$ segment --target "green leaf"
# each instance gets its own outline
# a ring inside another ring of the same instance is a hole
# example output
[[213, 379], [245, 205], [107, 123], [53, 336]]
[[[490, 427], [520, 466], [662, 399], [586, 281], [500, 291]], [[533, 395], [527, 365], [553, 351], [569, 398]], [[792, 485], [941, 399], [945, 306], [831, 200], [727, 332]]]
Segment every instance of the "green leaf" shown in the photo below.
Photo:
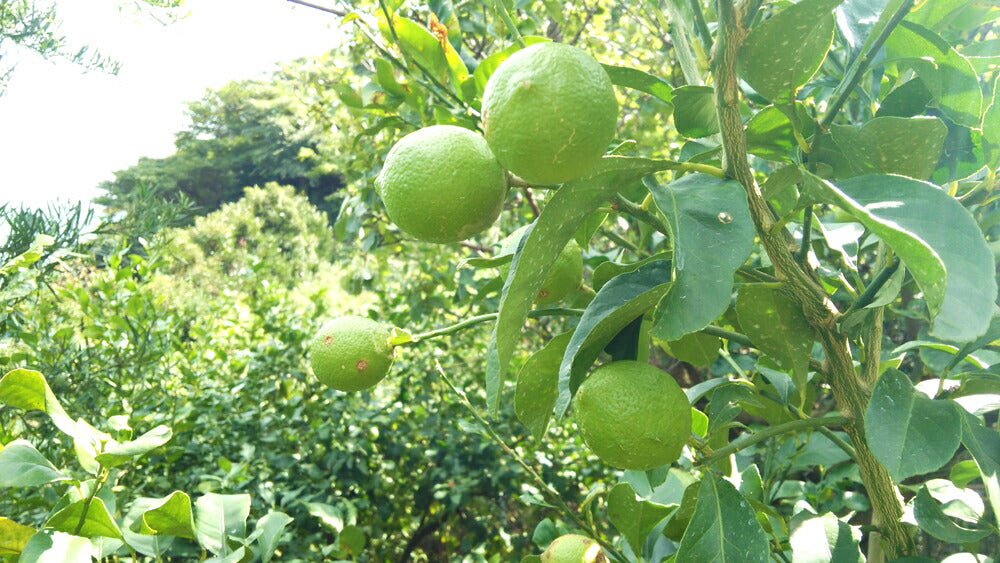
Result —
[[972, 64], [937, 34], [920, 25], [905, 20], [892, 32], [885, 45], [888, 59], [900, 59], [897, 64], [904, 64], [912, 68], [932, 95], [938, 107], [956, 123], [970, 127], [979, 127], [983, 99], [978, 77]]
[[835, 21], [832, 11], [842, 0], [804, 0], [786, 8], [779, 13], [752, 28], [739, 53], [738, 62], [741, 76], [759, 93], [772, 101], [792, 99], [795, 91], [809, 80], [820, 67], [833, 41]]
[[245, 528], [250, 509], [250, 495], [246, 494], [227, 495], [211, 493], [207, 493], [195, 502], [195, 530], [198, 543], [206, 549], [217, 555], [227, 555], [230, 551], [227, 541], [230, 534], [242, 538], [245, 534]]
[[655, 203], [667, 219], [674, 248], [674, 284], [657, 306], [652, 333], [655, 337], [669, 341], [678, 339], [688, 333], [701, 330], [722, 314], [730, 305], [734, 272], [747, 258], [752, 250], [755, 231], [749, 212], [745, 191], [739, 183], [699, 173], [685, 176], [669, 185], [652, 184], [650, 188]]
[[30, 487], [70, 479], [45, 458], [32, 444], [24, 440], [16, 440], [5, 445], [0, 451], [0, 488], [9, 487]]
[[634, 68], [602, 64], [602, 66], [608, 74], [613, 84], [638, 90], [647, 93], [672, 106], [673, 88], [667, 81], [659, 77]]
[[261, 557], [262, 563], [269, 563], [273, 557], [282, 533], [289, 523], [293, 522], [293, 518], [283, 512], [277, 511], [270, 511], [263, 517], [258, 520], [253, 533], [247, 540], [256, 540], [259, 547], [257, 554]]
[[[772, 105], [764, 108], [753, 116], [746, 126], [747, 152], [771, 160], [791, 163], [795, 161], [795, 151], [798, 147], [794, 134], [794, 125], [782, 109]], [[794, 107], [797, 114], [799, 123], [803, 125], [801, 133], [804, 138], [811, 136], [815, 131], [815, 122], [809, 114], [803, 103], [796, 102]]]
[[76, 501], [55, 513], [46, 523], [46, 527], [60, 531], [93, 538], [97, 536], [123, 539], [122, 533], [103, 501], [100, 497], [94, 497], [90, 501], [84, 500]]
[[779, 366], [793, 375], [796, 389], [805, 390], [809, 367], [809, 360], [815, 338], [814, 330], [805, 317], [801, 307], [780, 290], [759, 284], [748, 284], [740, 287], [736, 303], [736, 311], [741, 330], [748, 336], [757, 348], [772, 358]]
[[770, 560], [770, 550], [767, 536], [757, 520], [754, 510], [733, 485], [711, 473], [707, 473], [702, 480], [694, 513], [681, 541], [674, 563], [702, 563], [708, 561], [719, 563], [742, 563], [765, 562]]
[[940, 505], [930, 494], [925, 484], [918, 491], [913, 501], [913, 509], [914, 517], [919, 527], [935, 538], [951, 543], [973, 543], [985, 537], [991, 533], [988, 529], [970, 529], [959, 525], [945, 514]]
[[959, 202], [935, 185], [899, 176], [885, 175], [867, 175], [840, 181], [835, 185], [807, 174], [811, 186], [821, 191], [820, 197], [844, 209], [888, 244], [900, 257], [922, 290], [933, 320], [930, 334], [940, 339], [957, 342], [968, 342], [984, 334], [989, 327], [997, 294], [994, 258], [974, 218]]
[[969, 413], [963, 411], [963, 419], [962, 442], [972, 455], [979, 469], [993, 512], [996, 523], [1000, 526], [1000, 434], [993, 430], [984, 426], [981, 420]]
[[441, 82], [447, 82], [449, 67], [444, 51], [436, 36], [418, 23], [393, 13], [391, 20], [392, 31], [389, 27], [388, 22], [383, 16], [379, 16], [379, 27], [387, 39], [396, 41], [402, 51], [415, 62], [429, 72]]
[[7, 555], [16, 555], [21, 552], [29, 539], [35, 532], [34, 528], [20, 524], [10, 519], [4, 517], [0, 517], [0, 557]]
[[607, 500], [607, 512], [608, 518], [615, 527], [626, 539], [635, 552], [641, 552], [644, 541], [653, 527], [675, 510], [676, 506], [670, 507], [639, 498], [630, 483], [622, 482], [617, 485], [609, 492]]
[[677, 131], [682, 135], [689, 138], [700, 138], [710, 136], [720, 131], [715, 105], [713, 88], [708, 86], [690, 85], [679, 87], [673, 90], [674, 120]]
[[141, 522], [141, 533], [174, 536], [195, 539], [195, 526], [191, 500], [187, 494], [181, 491], [175, 491], [166, 497], [157, 500], [149, 499], [154, 503], [142, 513]]
[[142, 455], [167, 443], [172, 438], [172, 430], [161, 424], [134, 440], [118, 444], [113, 442], [101, 453], [96, 456], [96, 460], [106, 467], [112, 467], [120, 465], [138, 456]]
[[984, 113], [981, 127], [984, 140], [990, 145], [992, 157], [991, 161], [994, 166], [1000, 159], [1000, 78], [994, 81], [992, 99], [990, 105]]
[[16, 369], [7, 373], [0, 381], [0, 402], [5, 403], [13, 407], [25, 410], [40, 410], [49, 414], [57, 428], [68, 435], [73, 436], [77, 435], [76, 425], [64, 410], [41, 373], [37, 371], [24, 369]]
[[34, 238], [28, 249], [24, 252], [0, 266], [0, 276], [5, 276], [23, 268], [27, 268], [36, 262], [42, 257], [45, 248], [54, 244], [55, 240], [51, 235], [38, 233]]
[[587, 371], [608, 343], [623, 329], [654, 306], [668, 289], [670, 276], [670, 261], [658, 260], [644, 264], [634, 271], [621, 274], [613, 278], [602, 287], [588, 305], [580, 319], [565, 350], [559, 370], [558, 395], [555, 407], [556, 417], [564, 415], [575, 392], [585, 377]]
[[21, 563], [91, 563], [94, 551], [89, 539], [50, 529], [42, 529], [35, 533], [27, 542], [17, 561]]
[[619, 263], [611, 261], [603, 262], [596, 267], [591, 278], [594, 291], [600, 290], [608, 281], [621, 274], [635, 270], [647, 263], [658, 260], [668, 260], [672, 257], [672, 253], [668, 252], [661, 252], [636, 262], [624, 263]]
[[794, 516], [790, 525], [791, 530], [789, 539], [792, 550], [792, 563], [825, 563], [833, 561], [840, 563], [863, 563], [865, 560], [860, 551], [860, 533], [831, 513], [816, 515], [804, 510]]
[[850, 160], [852, 165], [862, 173], [898, 174], [922, 180], [928, 179], [934, 171], [941, 156], [948, 130], [944, 122], [937, 117], [877, 117], [867, 122], [860, 129], [849, 125], [833, 125], [831, 131], [835, 142]]
[[911, 117], [925, 114], [926, 105], [932, 101], [933, 97], [924, 84], [918, 77], [904, 83], [892, 90], [882, 101], [876, 113], [876, 117], [894, 116], [899, 117]]
[[952, 401], [930, 399], [916, 391], [905, 374], [890, 368], [881, 375], [875, 385], [866, 411], [865, 428], [868, 443], [874, 455], [897, 483], [911, 476], [923, 474], [938, 469], [948, 462], [956, 451], [962, 436], [961, 415], [956, 405]]
[[500, 308], [488, 348], [486, 372], [487, 404], [491, 415], [495, 415], [499, 408], [501, 381], [506, 372], [515, 344], [522, 334], [522, 328], [540, 287], [560, 251], [574, 235], [578, 226], [603, 203], [612, 198], [621, 185], [655, 172], [676, 167], [678, 162], [614, 156], [605, 156], [593, 171], [583, 177], [563, 184], [548, 201], [534, 225], [522, 239], [521, 249], [512, 262], [511, 269], [501, 294]]
[[367, 540], [365, 533], [361, 528], [353, 525], [349, 525], [344, 528], [338, 536], [338, 544], [350, 554], [356, 556], [361, 553]]
[[722, 342], [718, 337], [698, 332], [688, 334], [675, 341], [662, 343], [668, 354], [682, 361], [701, 367], [706, 367], [712, 364], [718, 357]]
[[566, 348], [573, 333], [568, 331], [553, 338], [527, 360], [517, 376], [514, 401], [514, 407], [517, 418], [525, 425], [538, 443], [544, 435], [553, 412], [558, 392], [559, 368]]

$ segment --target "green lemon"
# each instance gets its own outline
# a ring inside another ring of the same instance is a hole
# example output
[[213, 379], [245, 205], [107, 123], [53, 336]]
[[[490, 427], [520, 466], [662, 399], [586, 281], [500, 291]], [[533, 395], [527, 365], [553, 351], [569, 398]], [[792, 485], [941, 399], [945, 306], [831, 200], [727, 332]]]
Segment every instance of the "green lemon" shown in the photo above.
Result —
[[368, 318], [357, 316], [345, 316], [333, 319], [324, 324], [309, 344], [309, 359], [313, 372], [324, 385], [343, 391], [358, 391], [374, 386], [386, 376], [393, 361], [393, 347], [389, 344], [390, 332], [386, 326]]
[[[571, 239], [561, 251], [552, 266], [538, 293], [536, 300], [537, 304], [551, 304], [559, 301], [578, 289], [582, 283], [583, 267], [583, 261], [581, 248], [575, 240]], [[514, 253], [519, 242], [528, 226], [523, 226], [514, 231], [501, 241], [500, 255]], [[501, 277], [506, 278], [509, 272], [510, 265], [506, 264], [500, 268]]]
[[566, 534], [553, 541], [542, 555], [540, 560], [544, 563], [606, 563], [608, 559], [597, 542], [585, 536], [574, 534]]
[[583, 50], [566, 44], [547, 42], [532, 45], [515, 53], [500, 64], [488, 80], [483, 93], [482, 111], [485, 136], [495, 155], [503, 166], [529, 183], [544, 184], [557, 184], [579, 177], [597, 164], [615, 133], [619, 110], [611, 80], [601, 65]]
[[495, 222], [502, 209], [507, 189], [506, 174], [482, 136], [470, 130], [450, 125], [435, 125], [420, 129], [405, 136], [392, 147], [375, 182], [376, 190], [383, 201], [390, 220], [406, 233], [422, 241], [441, 243], [458, 242], [483, 231]]
[[583, 439], [593, 452], [606, 463], [620, 469], [647, 470], [664, 465], [677, 460], [691, 433], [692, 421], [690, 406], [685, 394], [670, 374], [643, 362], [626, 360], [608, 363], [595, 369], [579, 388], [575, 403], [576, 417]]

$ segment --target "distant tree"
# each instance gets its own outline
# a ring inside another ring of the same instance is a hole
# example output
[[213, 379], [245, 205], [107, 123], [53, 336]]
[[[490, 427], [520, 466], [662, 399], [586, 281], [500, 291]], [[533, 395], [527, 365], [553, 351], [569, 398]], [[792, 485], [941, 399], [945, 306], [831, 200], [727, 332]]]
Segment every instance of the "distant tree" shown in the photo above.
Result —
[[167, 198], [188, 197], [205, 214], [242, 197], [245, 187], [275, 182], [292, 186], [306, 195], [313, 204], [329, 212], [339, 207], [339, 202], [328, 202], [327, 198], [343, 185], [342, 175], [325, 168], [317, 169], [311, 158], [329, 130], [309, 118], [310, 106], [303, 100], [302, 83], [287, 79], [270, 81], [245, 80], [232, 82], [217, 90], [211, 90], [201, 99], [188, 105], [189, 126], [175, 136], [176, 153], [164, 158], [142, 158], [133, 166], [115, 173], [115, 179], [100, 185], [107, 193], [97, 201], [114, 210], [131, 193], [145, 186], [154, 186]]

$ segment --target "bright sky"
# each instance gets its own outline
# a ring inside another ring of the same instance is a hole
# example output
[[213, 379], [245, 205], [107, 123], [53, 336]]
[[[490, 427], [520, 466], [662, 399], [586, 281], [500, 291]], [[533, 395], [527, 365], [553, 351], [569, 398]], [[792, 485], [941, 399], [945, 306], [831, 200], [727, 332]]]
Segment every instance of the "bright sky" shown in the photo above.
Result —
[[73, 64], [47, 62], [32, 56], [21, 56], [5, 96], [0, 96], [0, 201], [43, 207], [49, 202], [87, 200], [99, 194], [96, 184], [113, 178], [113, 172], [134, 164], [140, 156], [163, 157], [173, 153], [173, 134], [185, 126], [184, 102], [200, 99], [207, 88], [216, 88], [231, 80], [260, 77], [277, 68], [276, 63], [327, 51], [337, 44], [339, 17], [282, 0], [187, 0], [188, 17], [166, 26], [117, 7], [131, 3], [123, 0], [57, 0], [57, 9], [63, 21], [62, 30], [74, 46], [87, 43], [122, 62], [118, 76], [83, 71]]

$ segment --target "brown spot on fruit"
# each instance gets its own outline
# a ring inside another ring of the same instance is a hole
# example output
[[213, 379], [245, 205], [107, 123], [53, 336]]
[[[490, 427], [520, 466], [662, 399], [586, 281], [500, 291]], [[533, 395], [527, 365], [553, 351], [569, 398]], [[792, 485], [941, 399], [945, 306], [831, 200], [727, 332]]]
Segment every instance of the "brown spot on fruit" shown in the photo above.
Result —
[[358, 371], [363, 371], [368, 367], [368, 363], [366, 360], [362, 359], [357, 362], [356, 367]]
[[323, 340], [323, 344], [325, 345], [329, 345], [331, 344], [333, 340], [333, 336], [331, 335], [326, 335]]

